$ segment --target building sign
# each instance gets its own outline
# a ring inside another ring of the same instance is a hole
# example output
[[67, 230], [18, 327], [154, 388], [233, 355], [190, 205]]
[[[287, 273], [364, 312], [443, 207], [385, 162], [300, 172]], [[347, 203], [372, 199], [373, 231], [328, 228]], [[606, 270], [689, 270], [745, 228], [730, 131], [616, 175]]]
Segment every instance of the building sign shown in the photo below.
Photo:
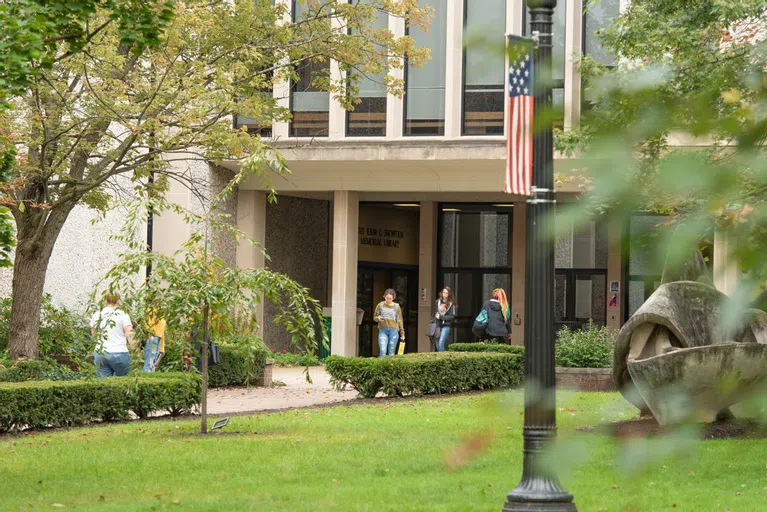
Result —
[[360, 245], [365, 245], [383, 247], [400, 248], [403, 240], [405, 238], [405, 234], [402, 230], [380, 228], [364, 227], [359, 227]]
[[385, 206], [365, 204], [360, 206], [359, 215], [358, 242], [358, 261], [418, 266], [419, 244], [419, 212], [405, 209], [399, 209]]

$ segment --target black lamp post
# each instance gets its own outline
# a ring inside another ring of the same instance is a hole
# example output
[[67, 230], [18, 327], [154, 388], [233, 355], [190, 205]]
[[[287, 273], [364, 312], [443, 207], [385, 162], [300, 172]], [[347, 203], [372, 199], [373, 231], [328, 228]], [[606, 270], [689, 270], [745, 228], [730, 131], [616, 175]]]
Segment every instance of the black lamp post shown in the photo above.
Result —
[[551, 113], [552, 101], [551, 59], [552, 49], [552, 19], [557, 0], [527, 0], [531, 15], [531, 33], [538, 39], [534, 57], [534, 96], [532, 198], [527, 203], [525, 362], [525, 407], [523, 433], [523, 473], [520, 483], [508, 495], [503, 511], [576, 511], [572, 496], [562, 487], [551, 467], [542, 465], [542, 455], [556, 437], [554, 339], [554, 242], [551, 236], [555, 203], [553, 169], [553, 143]]

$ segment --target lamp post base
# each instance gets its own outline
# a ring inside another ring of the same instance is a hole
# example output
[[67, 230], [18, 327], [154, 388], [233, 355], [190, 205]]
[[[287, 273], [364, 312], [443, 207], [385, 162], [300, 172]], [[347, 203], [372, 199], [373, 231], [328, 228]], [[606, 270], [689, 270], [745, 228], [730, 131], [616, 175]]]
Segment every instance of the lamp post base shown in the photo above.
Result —
[[502, 512], [578, 512], [575, 506], [571, 501], [570, 503], [562, 502], [545, 502], [517, 501], [507, 501], [502, 510]]

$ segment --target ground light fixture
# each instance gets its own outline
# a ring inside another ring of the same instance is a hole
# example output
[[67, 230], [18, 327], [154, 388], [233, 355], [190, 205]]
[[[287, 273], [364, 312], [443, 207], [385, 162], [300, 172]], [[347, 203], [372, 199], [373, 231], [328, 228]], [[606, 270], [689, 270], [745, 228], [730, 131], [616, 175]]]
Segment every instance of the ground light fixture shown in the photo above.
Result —
[[525, 346], [525, 404], [523, 434], [523, 469], [521, 481], [508, 495], [503, 512], [526, 511], [572, 512], [576, 510], [572, 495], [560, 484], [553, 467], [544, 463], [545, 451], [551, 447], [556, 435], [556, 413], [554, 347], [554, 241], [551, 237], [555, 199], [553, 172], [553, 136], [550, 112], [552, 107], [552, 82], [551, 65], [552, 43], [552, 19], [557, 0], [526, 0], [530, 11], [530, 32], [536, 45], [533, 58], [534, 97], [532, 195], [527, 201], [526, 235]]
[[230, 419], [231, 418], [227, 417], [220, 420], [216, 421], [210, 430], [213, 430], [220, 429], [228, 425]]

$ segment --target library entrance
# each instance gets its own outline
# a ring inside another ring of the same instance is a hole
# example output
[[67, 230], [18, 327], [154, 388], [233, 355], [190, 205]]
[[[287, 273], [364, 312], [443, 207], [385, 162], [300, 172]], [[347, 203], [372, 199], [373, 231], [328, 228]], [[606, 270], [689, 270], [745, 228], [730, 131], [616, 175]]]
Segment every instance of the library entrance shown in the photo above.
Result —
[[376, 307], [382, 300], [386, 289], [394, 289], [397, 295], [395, 300], [401, 307], [405, 332], [406, 352], [416, 352], [418, 344], [418, 268], [420, 204], [361, 203], [359, 209], [358, 273], [357, 278], [357, 307], [365, 312], [359, 330], [357, 354], [362, 357], [375, 357], [379, 355], [377, 324], [372, 317]]

